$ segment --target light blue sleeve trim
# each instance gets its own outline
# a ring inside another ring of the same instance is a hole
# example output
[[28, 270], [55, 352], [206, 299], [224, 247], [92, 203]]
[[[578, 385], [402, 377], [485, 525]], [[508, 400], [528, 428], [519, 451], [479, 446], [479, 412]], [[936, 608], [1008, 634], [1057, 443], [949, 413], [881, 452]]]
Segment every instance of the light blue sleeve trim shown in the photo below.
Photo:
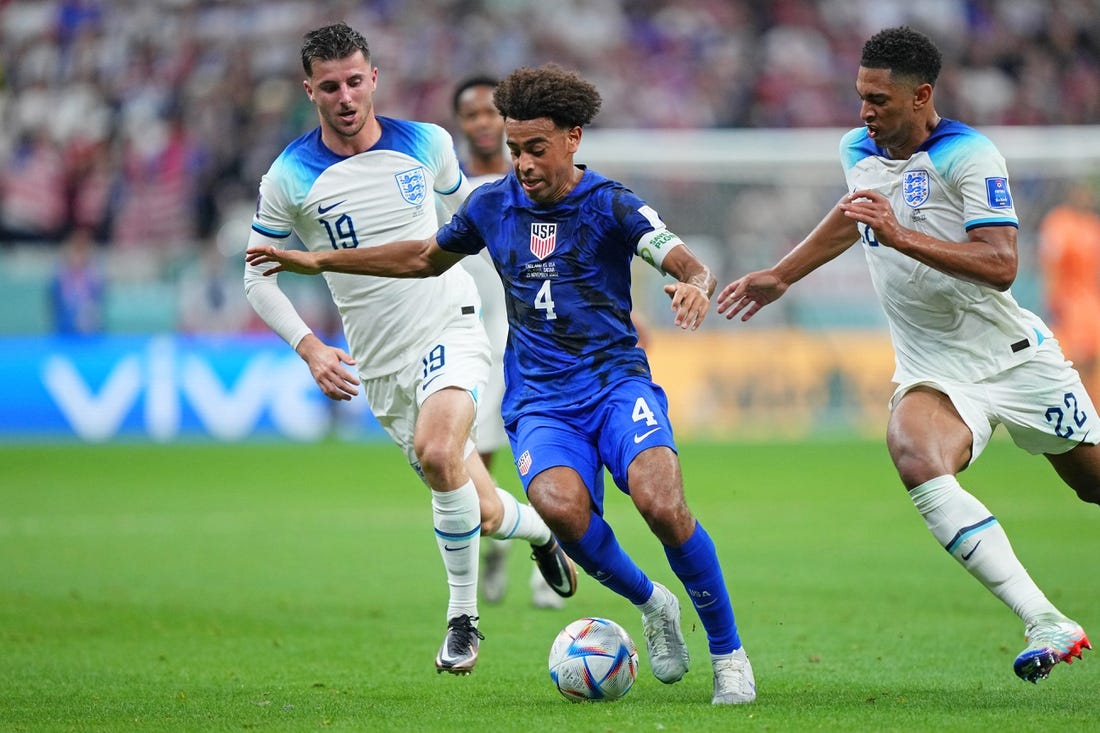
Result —
[[442, 195], [449, 195], [454, 193], [461, 187], [463, 182], [465, 179], [464, 174], [460, 174], [458, 180], [455, 185], [451, 189], [444, 191], [438, 191], [436, 192]]
[[1008, 218], [983, 218], [965, 222], [965, 229], [968, 231], [974, 228], [984, 226], [1010, 226], [1019, 228], [1019, 224], [1016, 219]]
[[277, 239], [283, 239], [289, 237], [291, 233], [290, 231], [282, 232], [265, 227], [257, 222], [253, 222], [251, 229], [265, 236]]

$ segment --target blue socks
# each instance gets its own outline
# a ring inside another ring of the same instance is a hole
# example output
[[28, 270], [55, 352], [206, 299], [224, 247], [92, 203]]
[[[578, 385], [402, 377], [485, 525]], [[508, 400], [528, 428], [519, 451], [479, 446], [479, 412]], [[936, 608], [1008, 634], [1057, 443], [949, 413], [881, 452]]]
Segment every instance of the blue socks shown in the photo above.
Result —
[[[664, 548], [671, 568], [683, 584], [707, 634], [711, 654], [728, 654], [742, 647], [728, 593], [714, 544], [702, 525], [697, 522], [694, 534], [679, 548]], [[640, 607], [653, 593], [653, 583], [621, 548], [611, 528], [601, 516], [591, 513], [588, 529], [578, 542], [562, 543], [563, 549], [586, 573], [614, 592]]]
[[651, 597], [653, 590], [653, 583], [624, 551], [619, 544], [611, 528], [602, 517], [593, 512], [586, 533], [576, 542], [561, 542], [563, 549], [586, 573], [611, 590], [636, 605], [640, 605]]
[[694, 533], [684, 544], [677, 548], [664, 547], [671, 568], [683, 584], [707, 634], [711, 654], [728, 654], [743, 646], [738, 634], [730, 599], [715, 547], [710, 537], [698, 521]]

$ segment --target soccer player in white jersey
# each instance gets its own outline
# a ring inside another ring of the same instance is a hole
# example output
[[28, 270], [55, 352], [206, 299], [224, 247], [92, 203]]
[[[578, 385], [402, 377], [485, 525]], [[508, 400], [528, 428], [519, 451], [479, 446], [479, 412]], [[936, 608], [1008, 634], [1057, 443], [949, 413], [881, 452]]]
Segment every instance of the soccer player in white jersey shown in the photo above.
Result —
[[[507, 316], [503, 286], [486, 252], [478, 256], [465, 258], [460, 264], [473, 278], [481, 299], [482, 321], [489, 339], [492, 362], [488, 381], [478, 400], [476, 438], [477, 449], [487, 469], [492, 470], [494, 455], [509, 445], [501, 412], [504, 390], [503, 358], [508, 332]], [[475, 75], [462, 80], [456, 87], [452, 97], [452, 109], [465, 143], [465, 157], [460, 161], [464, 173], [473, 186], [496, 180], [508, 174], [511, 168], [504, 143], [504, 121], [494, 105], [492, 95], [499, 80], [487, 75]], [[483, 597], [488, 603], [501, 603], [508, 585], [507, 558], [512, 542], [489, 537], [485, 542], [479, 586]], [[565, 603], [536, 568], [532, 569], [530, 584], [532, 605], [537, 608], [560, 609]], [[450, 213], [440, 210], [441, 222], [450, 218]]]
[[[320, 389], [333, 400], [347, 400], [358, 395], [360, 382], [374, 415], [431, 490], [434, 528], [449, 587], [446, 637], [435, 662], [439, 671], [468, 674], [476, 663], [479, 644], [477, 588], [480, 535], [528, 540], [542, 574], [560, 595], [569, 596], [576, 590], [576, 569], [533, 509], [496, 487], [475, 451], [471, 438], [477, 396], [487, 382], [490, 362], [488, 339], [478, 317], [479, 297], [470, 276], [458, 269], [434, 280], [398, 280], [327, 274], [327, 283], [341, 316], [350, 354], [322, 342], [302, 320], [274, 278], [262, 276], [265, 268], [246, 265], [244, 278], [247, 297], [257, 312], [306, 362]], [[428, 236], [437, 229], [436, 195], [454, 212], [472, 189], [461, 173], [450, 136], [440, 126], [376, 116], [372, 102], [378, 74], [363, 36], [341, 22], [306, 33], [301, 51], [305, 92], [318, 111], [320, 126], [291, 142], [263, 177], [248, 246], [285, 242], [293, 232], [310, 251], [373, 247], [397, 237]], [[357, 378], [344, 367], [355, 367]]]
[[747, 274], [722, 289], [718, 312], [747, 320], [799, 280], [859, 241], [868, 261], [873, 282], [888, 318], [897, 367], [886, 443], [899, 476], [934, 537], [966, 569], [1025, 622], [1026, 647], [1013, 662], [1016, 675], [1032, 683], [1046, 677], [1054, 665], [1078, 658], [1090, 644], [1082, 627], [1055, 607], [1028, 575], [991, 512], [955, 478], [980, 455], [997, 425], [1003, 425], [1017, 445], [1033, 454], [1042, 454], [1083, 501], [1100, 504], [1100, 420], [1082, 382], [1041, 319], [1018, 305], [1008, 290], [1018, 270], [1017, 222], [1005, 161], [989, 139], [962, 123], [939, 117], [932, 100], [942, 57], [925, 35], [903, 26], [880, 31], [864, 44], [856, 84], [863, 126], [846, 134], [839, 147], [849, 191], [803, 241], [771, 268]]

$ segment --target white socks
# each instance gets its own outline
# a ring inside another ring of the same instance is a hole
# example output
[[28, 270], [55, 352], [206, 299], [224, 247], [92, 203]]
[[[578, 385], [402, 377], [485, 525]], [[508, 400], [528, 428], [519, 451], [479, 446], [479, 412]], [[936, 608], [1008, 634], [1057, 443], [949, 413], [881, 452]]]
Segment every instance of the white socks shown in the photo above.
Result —
[[933, 535], [952, 556], [988, 589], [1028, 624], [1041, 613], [1059, 613], [1032, 580], [1016, 556], [1002, 527], [982, 503], [962, 488], [953, 475], [943, 475], [927, 481], [908, 493]]
[[457, 489], [445, 492], [431, 490], [432, 506], [436, 540], [445, 566], [450, 593], [447, 614], [447, 621], [463, 613], [477, 618], [477, 591], [480, 539], [480, 509], [478, 495], [471, 479]]
[[536, 546], [541, 546], [550, 541], [552, 535], [548, 527], [530, 504], [522, 504], [509, 492], [497, 487], [496, 492], [503, 505], [503, 516], [498, 530], [489, 536], [498, 539], [522, 539]]

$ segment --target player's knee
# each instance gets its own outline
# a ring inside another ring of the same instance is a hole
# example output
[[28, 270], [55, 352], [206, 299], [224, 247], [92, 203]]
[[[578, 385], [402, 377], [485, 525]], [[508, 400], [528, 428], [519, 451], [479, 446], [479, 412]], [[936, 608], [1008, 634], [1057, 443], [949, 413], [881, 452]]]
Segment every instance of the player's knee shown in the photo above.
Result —
[[558, 471], [551, 470], [538, 475], [530, 484], [527, 490], [528, 500], [556, 537], [564, 541], [577, 541], [587, 529], [591, 510], [591, 500], [586, 488], [580, 483], [561, 479], [570, 477]]
[[678, 546], [689, 537], [694, 528], [695, 520], [683, 499], [682, 492], [664, 491], [662, 492], [648, 492], [640, 499], [634, 499], [637, 509], [652, 531], [665, 545]]
[[955, 465], [955, 461], [948, 460], [942, 453], [933, 452], [909, 442], [903, 441], [890, 441], [889, 446], [890, 455], [901, 481], [908, 491], [938, 476], [956, 474], [962, 466]]
[[427, 481], [434, 486], [441, 482], [445, 484], [453, 484], [464, 476], [465, 472], [464, 463], [449, 443], [440, 441], [425, 441], [416, 443], [414, 447], [423, 473]]
[[536, 510], [554, 536], [563, 542], [571, 543], [579, 541], [586, 533], [590, 520], [590, 512], [587, 508], [579, 510], [570, 511], [561, 506], [551, 507], [544, 505], [542, 509], [536, 506]]

